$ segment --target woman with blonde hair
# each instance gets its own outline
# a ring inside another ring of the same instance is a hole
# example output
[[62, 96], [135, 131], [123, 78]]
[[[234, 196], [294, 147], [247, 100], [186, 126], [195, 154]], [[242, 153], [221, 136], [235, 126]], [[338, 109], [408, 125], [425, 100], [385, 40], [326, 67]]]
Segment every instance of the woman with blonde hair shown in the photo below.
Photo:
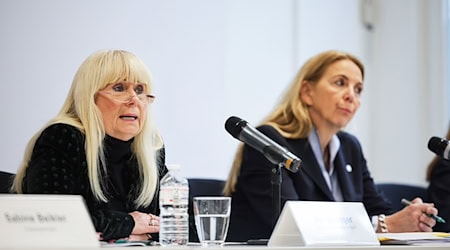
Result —
[[27, 146], [23, 161], [16, 175], [12, 189], [15, 193], [38, 194], [67, 194], [82, 195], [86, 202], [96, 230], [100, 233], [103, 240], [126, 238], [130, 240], [145, 240], [158, 237], [159, 227], [159, 214], [157, 194], [159, 178], [166, 172], [163, 142], [151, 118], [150, 106], [155, 98], [152, 94], [152, 79], [149, 71], [143, 62], [132, 53], [121, 50], [102, 50], [92, 54], [83, 62], [76, 73], [66, 100], [58, 114], [33, 136]]
[[[319, 201], [362, 202], [370, 216], [374, 218], [374, 229], [379, 232], [431, 231], [436, 222], [422, 213], [437, 214], [437, 210], [430, 204], [424, 204], [420, 198], [416, 198], [411, 205], [394, 214], [389, 202], [377, 190], [369, 171], [359, 142], [356, 137], [342, 130], [350, 121], [359, 107], [361, 95], [363, 90], [364, 66], [354, 55], [334, 50], [323, 52], [309, 59], [298, 72], [296, 77], [279, 103], [257, 129], [282, 146], [302, 159], [302, 167], [295, 173], [281, 167], [281, 205], [290, 200]], [[271, 173], [275, 166], [256, 150], [246, 145], [241, 145], [237, 153], [225, 187], [225, 194], [232, 197], [232, 208], [227, 241], [246, 241], [252, 239], [269, 239], [274, 226], [273, 219]]]

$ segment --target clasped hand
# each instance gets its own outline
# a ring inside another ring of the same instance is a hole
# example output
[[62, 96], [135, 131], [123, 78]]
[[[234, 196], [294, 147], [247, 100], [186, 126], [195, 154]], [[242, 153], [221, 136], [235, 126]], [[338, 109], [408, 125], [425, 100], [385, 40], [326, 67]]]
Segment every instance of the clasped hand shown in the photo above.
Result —
[[415, 198], [412, 202], [412, 204], [393, 214], [389, 216], [386, 216], [386, 223], [388, 227], [388, 232], [431, 232], [436, 223], [434, 219], [427, 215], [437, 215], [438, 211], [432, 203], [423, 203], [422, 198]]
[[135, 240], [146, 240], [151, 239], [150, 233], [155, 233], [159, 232], [160, 226], [160, 221], [158, 216], [150, 214], [135, 211], [130, 213], [129, 214], [133, 217], [135, 224], [135, 225], [130, 236], [129, 236], [128, 240], [132, 241]]

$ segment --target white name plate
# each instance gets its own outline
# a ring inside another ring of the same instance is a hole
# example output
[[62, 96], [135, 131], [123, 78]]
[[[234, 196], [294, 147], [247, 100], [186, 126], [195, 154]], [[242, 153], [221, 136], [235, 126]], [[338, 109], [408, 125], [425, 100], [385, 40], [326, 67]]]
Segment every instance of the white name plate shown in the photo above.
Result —
[[327, 202], [305, 201], [287, 201], [285, 205], [269, 240], [268, 246], [349, 246], [353, 245], [360, 246], [365, 246], [380, 245], [368, 215], [362, 203], [356, 202]]
[[73, 195], [33, 195], [11, 194], [0, 194], [0, 249], [5, 248], [72, 248], [76, 247], [83, 248], [96, 248], [101, 246], [96, 233], [87, 209], [81, 196]]

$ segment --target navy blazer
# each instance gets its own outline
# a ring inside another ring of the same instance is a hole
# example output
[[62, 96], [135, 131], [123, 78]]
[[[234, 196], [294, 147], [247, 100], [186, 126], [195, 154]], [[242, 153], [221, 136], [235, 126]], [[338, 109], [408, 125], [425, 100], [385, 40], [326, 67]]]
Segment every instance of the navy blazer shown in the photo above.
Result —
[[[236, 190], [232, 195], [232, 207], [227, 241], [246, 241], [250, 239], [269, 239], [274, 226], [273, 221], [271, 171], [276, 166], [267, 160], [264, 155], [245, 144]], [[390, 203], [377, 189], [368, 169], [359, 141], [353, 136], [345, 132], [339, 132], [337, 135], [341, 144], [334, 162], [335, 170], [337, 174], [344, 200], [350, 202], [363, 202], [369, 216], [381, 214], [392, 214], [393, 210]], [[307, 138], [299, 139], [286, 139], [271, 126], [265, 125], [257, 129], [301, 158], [303, 162], [300, 170], [296, 173], [291, 172], [285, 168], [281, 169], [282, 182], [281, 187], [281, 208], [289, 200], [320, 201], [334, 201], [332, 193], [328, 187]]]

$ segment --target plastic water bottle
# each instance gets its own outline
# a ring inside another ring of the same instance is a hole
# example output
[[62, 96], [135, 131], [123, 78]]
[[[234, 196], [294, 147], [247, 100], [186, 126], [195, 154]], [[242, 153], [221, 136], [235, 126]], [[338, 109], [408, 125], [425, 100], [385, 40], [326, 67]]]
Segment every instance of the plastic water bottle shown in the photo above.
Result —
[[160, 194], [159, 198], [160, 210], [160, 228], [159, 237], [161, 246], [174, 246], [187, 245], [189, 236], [189, 217], [188, 212], [189, 192], [189, 188], [187, 179], [179, 175], [180, 165], [168, 165], [169, 172], [160, 180]]

